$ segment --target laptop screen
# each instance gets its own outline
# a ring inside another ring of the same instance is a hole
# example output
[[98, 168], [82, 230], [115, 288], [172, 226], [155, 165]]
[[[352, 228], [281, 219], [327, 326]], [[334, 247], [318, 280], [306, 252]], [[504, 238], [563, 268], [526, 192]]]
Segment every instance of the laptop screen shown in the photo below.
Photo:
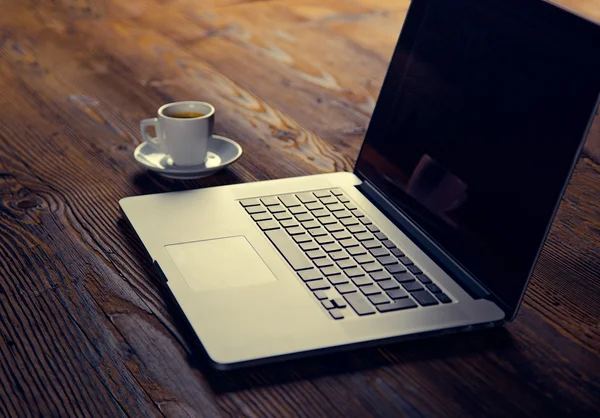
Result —
[[531, 0], [413, 0], [381, 91], [355, 171], [359, 177], [367, 180], [386, 196], [443, 250], [511, 309], [516, 309], [580, 147], [600, 92], [600, 27], [541, 1]]

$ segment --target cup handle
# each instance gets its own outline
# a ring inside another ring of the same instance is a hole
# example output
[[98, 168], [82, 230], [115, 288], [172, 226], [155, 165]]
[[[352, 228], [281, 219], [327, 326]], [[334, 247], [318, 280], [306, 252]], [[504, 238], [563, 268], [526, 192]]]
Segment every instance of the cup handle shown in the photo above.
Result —
[[[140, 122], [140, 127], [141, 133], [143, 140], [152, 144], [162, 150], [164, 149], [164, 141], [161, 134], [160, 130], [160, 126], [158, 118], [148, 118], [150, 119], [145, 119]], [[148, 133], [148, 128], [152, 126], [155, 128], [156, 133], [157, 137], [151, 137]]]

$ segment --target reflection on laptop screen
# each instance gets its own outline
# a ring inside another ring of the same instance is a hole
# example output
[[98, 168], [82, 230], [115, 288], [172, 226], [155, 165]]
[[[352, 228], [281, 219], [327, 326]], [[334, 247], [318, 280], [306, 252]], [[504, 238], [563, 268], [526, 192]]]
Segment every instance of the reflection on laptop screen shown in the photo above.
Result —
[[452, 257], [510, 306], [517, 303], [580, 145], [600, 91], [600, 31], [597, 26], [538, 1], [486, 0], [414, 0], [391, 64], [356, 169], [357, 173], [370, 181], [390, 198]]

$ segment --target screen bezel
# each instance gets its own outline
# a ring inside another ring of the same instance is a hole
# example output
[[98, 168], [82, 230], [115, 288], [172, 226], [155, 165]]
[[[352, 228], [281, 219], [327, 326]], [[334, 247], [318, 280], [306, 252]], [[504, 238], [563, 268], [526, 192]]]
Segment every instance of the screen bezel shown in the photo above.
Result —
[[[452, 277], [460, 283], [471, 281], [476, 283], [489, 294], [489, 298], [498, 304], [505, 311], [507, 320], [514, 319], [546, 239], [567, 186], [579, 159], [593, 120], [600, 103], [600, 93], [594, 108], [590, 110], [587, 125], [577, 148], [576, 153], [550, 216], [538, 249], [525, 278], [522, 282], [520, 295], [516, 303], [511, 304], [498, 296], [456, 259], [442, 249], [434, 238], [418, 225], [389, 199], [387, 202], [393, 211], [400, 214], [401, 222], [396, 222], [423, 249]], [[412, 0], [390, 63], [362, 145], [355, 165], [354, 174], [363, 182], [368, 183], [370, 188], [374, 189], [379, 196], [386, 196], [377, 186], [377, 182], [360, 172], [361, 157], [365, 146], [374, 131], [380, 115], [384, 115], [395, 95], [387, 86], [395, 84], [397, 79], [403, 77], [404, 64], [399, 58], [399, 51], [411, 51], [430, 0]], [[550, 2], [539, 0], [497, 0], [520, 8], [522, 13], [530, 13], [538, 18], [548, 19], [552, 24], [562, 28], [563, 32], [574, 37], [579, 36], [594, 40], [600, 45], [600, 25]]]

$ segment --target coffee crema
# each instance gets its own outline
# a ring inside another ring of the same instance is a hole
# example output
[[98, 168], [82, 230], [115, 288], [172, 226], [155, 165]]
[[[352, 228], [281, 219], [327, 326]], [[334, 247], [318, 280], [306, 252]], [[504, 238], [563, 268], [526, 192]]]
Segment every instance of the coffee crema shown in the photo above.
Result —
[[203, 117], [207, 114], [204, 113], [194, 112], [179, 112], [181, 113], [177, 113], [166, 115], [173, 118], [180, 118], [185, 119]]

